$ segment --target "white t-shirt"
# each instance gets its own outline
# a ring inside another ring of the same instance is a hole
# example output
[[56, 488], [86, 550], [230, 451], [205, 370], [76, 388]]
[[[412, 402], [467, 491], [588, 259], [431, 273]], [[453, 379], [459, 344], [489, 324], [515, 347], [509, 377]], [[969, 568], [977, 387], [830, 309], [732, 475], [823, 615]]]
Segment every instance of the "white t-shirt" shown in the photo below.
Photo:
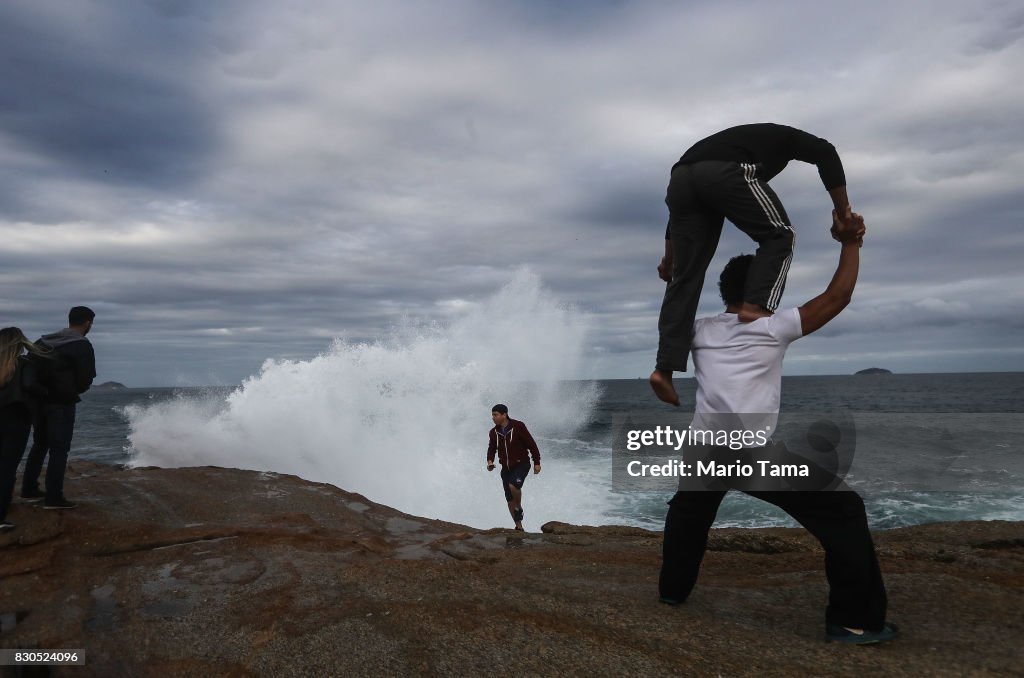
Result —
[[741, 418], [746, 429], [753, 430], [769, 427], [773, 430], [777, 422], [780, 403], [782, 364], [789, 343], [803, 336], [799, 308], [789, 308], [749, 323], [739, 322], [737, 314], [725, 313], [696, 320], [691, 350], [697, 382], [695, 427], [719, 428], [719, 423], [727, 418], [700, 415], [760, 415]]

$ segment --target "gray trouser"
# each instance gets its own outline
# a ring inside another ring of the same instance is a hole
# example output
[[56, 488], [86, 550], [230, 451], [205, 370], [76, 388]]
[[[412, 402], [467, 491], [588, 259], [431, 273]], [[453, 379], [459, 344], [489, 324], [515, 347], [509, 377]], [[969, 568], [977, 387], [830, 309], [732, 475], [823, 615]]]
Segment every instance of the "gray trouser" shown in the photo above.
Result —
[[686, 372], [693, 326], [706, 271], [716, 250], [725, 217], [759, 244], [747, 277], [744, 300], [774, 311], [780, 302], [791, 260], [795, 236], [783, 206], [770, 186], [758, 177], [759, 165], [717, 161], [704, 161], [689, 165], [678, 165], [673, 172], [665, 199], [670, 213], [667, 236], [672, 239], [673, 263], [672, 281], [667, 286], [659, 319], [659, 347], [656, 366], [658, 370]]

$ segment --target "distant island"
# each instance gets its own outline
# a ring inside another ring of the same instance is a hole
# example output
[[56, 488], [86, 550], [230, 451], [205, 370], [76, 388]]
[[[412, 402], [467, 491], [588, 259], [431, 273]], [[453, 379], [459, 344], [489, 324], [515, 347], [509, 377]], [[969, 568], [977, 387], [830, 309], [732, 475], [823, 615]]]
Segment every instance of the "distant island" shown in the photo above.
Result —
[[882, 368], [873, 367], [862, 370], [855, 373], [857, 375], [880, 374], [893, 374], [890, 370]]
[[95, 390], [118, 390], [127, 388], [125, 385], [118, 382], [113, 381], [109, 381], [101, 384], [96, 385], [92, 387]]

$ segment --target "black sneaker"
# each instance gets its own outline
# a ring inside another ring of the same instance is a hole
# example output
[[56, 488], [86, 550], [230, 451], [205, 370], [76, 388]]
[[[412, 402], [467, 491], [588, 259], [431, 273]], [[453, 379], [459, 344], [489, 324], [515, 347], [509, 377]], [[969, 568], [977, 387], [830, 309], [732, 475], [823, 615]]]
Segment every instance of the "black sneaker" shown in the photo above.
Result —
[[30, 491], [22, 491], [21, 498], [30, 501], [37, 501], [46, 497], [45, 493], [38, 488]]
[[45, 501], [43, 507], [45, 509], [73, 509], [77, 507], [76, 503], [69, 501], [65, 498], [60, 498], [59, 500], [53, 501]]
[[860, 645], [876, 644], [889, 641], [896, 637], [899, 630], [897, 626], [890, 622], [886, 622], [880, 631], [867, 631], [863, 630], [855, 631], [839, 626], [828, 624], [826, 628], [826, 636], [829, 641]]
[[0, 522], [0, 532], [4, 532], [12, 530], [17, 526], [15, 524], [4, 521]]

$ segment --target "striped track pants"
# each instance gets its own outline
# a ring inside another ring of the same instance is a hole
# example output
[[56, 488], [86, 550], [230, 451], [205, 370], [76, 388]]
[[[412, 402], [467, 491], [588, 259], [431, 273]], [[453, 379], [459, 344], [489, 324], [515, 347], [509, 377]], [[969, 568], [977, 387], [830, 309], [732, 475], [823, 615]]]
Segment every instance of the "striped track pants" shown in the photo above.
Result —
[[707, 269], [717, 248], [724, 220], [728, 219], [757, 243], [758, 247], [747, 278], [744, 300], [774, 311], [780, 303], [792, 257], [795, 236], [785, 209], [770, 186], [758, 177], [758, 165], [718, 161], [704, 161], [690, 165], [680, 165], [673, 172], [666, 199], [670, 214], [667, 236], [672, 240], [674, 263], [672, 282], [667, 286], [659, 319], [659, 346], [656, 367], [668, 371], [686, 371], [695, 316]]

